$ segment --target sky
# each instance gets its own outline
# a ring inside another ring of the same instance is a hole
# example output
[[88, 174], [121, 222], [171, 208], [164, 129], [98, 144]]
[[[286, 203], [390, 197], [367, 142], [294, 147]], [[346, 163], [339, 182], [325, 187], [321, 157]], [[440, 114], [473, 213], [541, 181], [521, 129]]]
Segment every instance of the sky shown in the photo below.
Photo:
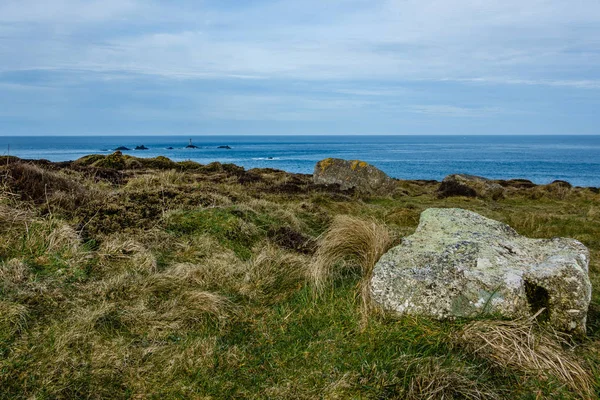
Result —
[[426, 134], [600, 134], [600, 2], [596, 0], [244, 0], [170, 0], [0, 0], [0, 135], [96, 135], [309, 134], [417, 135]]

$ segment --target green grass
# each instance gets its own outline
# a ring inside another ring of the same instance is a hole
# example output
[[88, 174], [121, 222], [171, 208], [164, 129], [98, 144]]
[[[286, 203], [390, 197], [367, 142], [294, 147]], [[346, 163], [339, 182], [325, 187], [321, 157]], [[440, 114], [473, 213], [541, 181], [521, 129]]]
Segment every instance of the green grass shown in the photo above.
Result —
[[[577, 338], [573, 354], [596, 378], [596, 392], [600, 387], [600, 196], [585, 189], [553, 191], [542, 187], [518, 190], [500, 201], [460, 198], [436, 199], [434, 185], [402, 181], [402, 191], [390, 197], [346, 196], [335, 192], [303, 190], [292, 195], [271, 190], [292, 178], [284, 173], [256, 170], [246, 184], [237, 182], [245, 172], [228, 165], [174, 167], [168, 160], [156, 159], [133, 170], [126, 169], [125, 160], [93, 157], [81, 161], [75, 170], [53, 172], [63, 183], [72, 178], [94, 196], [79, 206], [57, 199], [64, 194], [51, 192], [42, 203], [10, 194], [19, 190], [6, 179], [0, 197], [0, 399], [109, 398], [113, 399], [230, 398], [270, 399], [359, 398], [373, 399], [414, 398], [579, 398], [552, 374], [531, 374], [517, 368], [504, 368], [464, 347], [456, 338], [469, 321], [438, 321], [422, 318], [371, 315], [365, 321], [359, 291], [361, 278], [352, 273], [340, 275], [317, 296], [307, 279], [311, 256], [278, 244], [273, 233], [282, 227], [315, 241], [339, 214], [380, 221], [400, 237], [410, 234], [417, 226], [420, 213], [428, 207], [462, 207], [510, 224], [521, 234], [541, 238], [564, 236], [580, 239], [591, 251], [590, 275], [594, 288], [586, 338]], [[118, 168], [123, 182], [86, 175], [87, 164]], [[305, 187], [310, 188], [310, 177], [299, 177]]]

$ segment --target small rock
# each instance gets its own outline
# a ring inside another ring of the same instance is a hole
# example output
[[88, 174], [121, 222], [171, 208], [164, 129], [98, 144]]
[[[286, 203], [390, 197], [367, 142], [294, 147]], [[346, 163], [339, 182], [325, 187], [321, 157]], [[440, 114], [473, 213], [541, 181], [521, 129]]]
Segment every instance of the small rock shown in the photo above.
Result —
[[547, 185], [547, 186], [551, 186], [565, 188], [572, 188], [572, 186], [569, 182], [562, 180], [554, 180], [554, 181]]
[[115, 151], [129, 151], [130, 149], [124, 146], [120, 146], [116, 148]]
[[143, 145], [138, 145], [140, 146], [136, 146], [134, 150], [149, 150], [149, 148], [147, 148], [147, 147]]
[[462, 174], [453, 174], [445, 177], [439, 187], [437, 193], [439, 198], [443, 198], [455, 196], [477, 197], [485, 199], [492, 198], [490, 199], [496, 200], [504, 197], [504, 189], [501, 185], [486, 178], [472, 175]]
[[198, 149], [199, 147], [195, 145], [193, 145], [191, 137], [189, 140], [189, 143], [186, 147], [186, 148], [191, 149]]
[[347, 160], [332, 158], [328, 158], [318, 162], [315, 167], [313, 175], [313, 180], [315, 184], [323, 184], [327, 185], [338, 184], [342, 190], [355, 189], [360, 192], [382, 194], [390, 193], [396, 186], [396, 182], [381, 170], [363, 161], [357, 160]]
[[591, 298], [591, 285], [588, 273], [589, 253], [586, 247], [576, 240], [567, 238], [531, 239], [519, 235], [510, 226], [463, 209], [432, 209], [424, 210], [414, 234], [403, 239], [402, 243], [384, 254], [374, 267], [371, 288], [372, 299], [385, 309], [399, 314], [422, 315], [439, 319], [473, 317], [485, 314], [514, 318], [529, 317], [544, 309], [539, 318], [546, 321], [556, 329], [569, 332], [584, 333], [588, 308]]
[[222, 145], [224, 146], [219, 146], [216, 148], [221, 149], [232, 149], [231, 147], [227, 145]]

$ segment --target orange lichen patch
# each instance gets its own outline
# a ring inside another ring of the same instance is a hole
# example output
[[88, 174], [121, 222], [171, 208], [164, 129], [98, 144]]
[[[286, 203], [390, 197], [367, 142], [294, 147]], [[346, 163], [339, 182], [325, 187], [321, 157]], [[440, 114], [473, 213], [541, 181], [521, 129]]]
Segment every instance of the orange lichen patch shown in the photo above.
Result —
[[319, 166], [321, 170], [321, 172], [323, 172], [332, 165], [333, 165], [334, 161], [332, 158], [328, 158], [319, 162]]
[[357, 169], [358, 168], [364, 168], [368, 165], [366, 162], [357, 160], [353, 160], [351, 166], [351, 168], [353, 171]]

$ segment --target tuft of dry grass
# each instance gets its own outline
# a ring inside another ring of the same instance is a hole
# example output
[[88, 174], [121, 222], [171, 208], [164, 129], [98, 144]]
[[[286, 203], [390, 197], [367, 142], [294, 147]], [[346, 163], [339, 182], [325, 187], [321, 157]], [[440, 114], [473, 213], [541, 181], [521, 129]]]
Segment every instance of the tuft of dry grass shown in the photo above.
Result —
[[0, 345], [4, 339], [9, 339], [14, 335], [26, 328], [29, 315], [29, 311], [26, 305], [5, 301], [0, 301]]
[[318, 293], [322, 292], [326, 285], [334, 279], [336, 275], [346, 270], [359, 267], [361, 279], [360, 292], [364, 309], [366, 310], [370, 308], [369, 282], [372, 275], [373, 268], [381, 256], [391, 248], [394, 242], [394, 236], [387, 227], [373, 220], [362, 219], [345, 215], [335, 217], [328, 230], [321, 235], [318, 240], [318, 245], [309, 270], [309, 278]]
[[121, 235], [116, 235], [109, 238], [103, 242], [98, 253], [100, 261], [99, 264], [105, 271], [114, 271], [116, 265], [121, 269], [150, 273], [157, 271], [157, 261], [153, 254], [142, 244], [132, 239], [128, 239]]
[[491, 320], [474, 321], [468, 324], [457, 335], [457, 342], [468, 351], [478, 356], [485, 358], [501, 368], [520, 371], [527, 374], [531, 374], [538, 378], [550, 375], [564, 384], [583, 398], [589, 399], [594, 398], [593, 391], [593, 379], [590, 374], [573, 355], [563, 349], [568, 346], [567, 337], [555, 332], [543, 331], [537, 326], [534, 318], [507, 321]]
[[476, 373], [473, 367], [467, 367], [460, 365], [454, 365], [451, 367], [444, 365], [444, 359], [440, 357], [419, 357], [409, 361], [406, 370], [411, 376], [408, 386], [403, 394], [403, 398], [407, 400], [435, 400], [452, 399], [456, 398], [473, 400], [488, 399], [497, 399], [501, 398], [498, 394], [486, 385], [472, 378]]
[[241, 290], [242, 294], [247, 295], [250, 299], [257, 300], [280, 301], [291, 295], [304, 284], [306, 277], [306, 271], [309, 264], [307, 257], [297, 254], [285, 251], [273, 245], [267, 244], [260, 249], [257, 254], [249, 261]]
[[18, 259], [11, 259], [4, 262], [0, 263], [0, 282], [4, 283], [17, 284], [21, 284], [27, 281], [31, 274], [30, 268], [22, 261]]

